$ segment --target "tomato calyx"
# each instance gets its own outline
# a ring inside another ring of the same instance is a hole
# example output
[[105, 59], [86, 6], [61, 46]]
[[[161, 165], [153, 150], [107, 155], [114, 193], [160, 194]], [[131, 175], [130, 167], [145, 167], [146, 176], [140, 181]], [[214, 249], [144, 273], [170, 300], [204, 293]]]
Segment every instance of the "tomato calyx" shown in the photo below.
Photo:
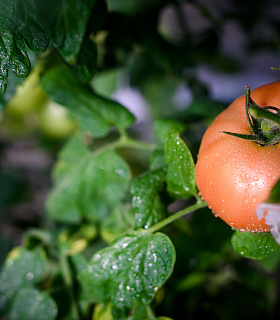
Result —
[[278, 144], [280, 141], [280, 110], [274, 106], [270, 106], [263, 108], [259, 107], [252, 99], [250, 93], [250, 88], [246, 85], [245, 105], [246, 115], [251, 132], [251, 134], [242, 134], [223, 131], [221, 132], [243, 139], [252, 141], [256, 143], [261, 146], [272, 146]]

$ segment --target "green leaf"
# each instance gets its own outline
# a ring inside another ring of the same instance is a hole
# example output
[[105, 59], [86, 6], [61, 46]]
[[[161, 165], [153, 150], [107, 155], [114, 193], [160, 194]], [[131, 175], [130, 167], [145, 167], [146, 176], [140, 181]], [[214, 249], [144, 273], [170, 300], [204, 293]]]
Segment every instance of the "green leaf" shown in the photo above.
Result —
[[166, 138], [166, 137], [170, 131], [175, 130], [177, 130], [179, 134], [180, 133], [184, 131], [186, 126], [184, 124], [174, 120], [166, 118], [167, 119], [156, 119], [154, 123], [154, 130], [155, 134], [160, 141], [161, 142], [165, 142]]
[[19, 77], [25, 77], [29, 74], [31, 66], [30, 61], [25, 46], [25, 42], [30, 49], [36, 52], [44, 52], [48, 46], [48, 40], [41, 26], [35, 6], [34, 0], [1, 0], [0, 25], [0, 92], [4, 92], [7, 85], [8, 72], [9, 70], [15, 75]]
[[33, 251], [27, 250], [20, 247], [15, 247], [9, 254], [6, 259], [1, 273], [0, 274], [0, 311], [6, 309], [9, 305], [15, 294], [19, 288], [24, 287], [31, 286], [37, 283], [42, 280], [46, 272], [47, 268], [47, 259], [43, 250], [37, 249]]
[[132, 230], [134, 227], [134, 220], [131, 208], [130, 206], [120, 204], [116, 207], [114, 209], [109, 215], [103, 219], [102, 218], [101, 229], [101, 236], [106, 242], [111, 243], [121, 236], [128, 232], [128, 230]]
[[112, 306], [112, 311], [114, 319], [124, 319], [131, 311], [137, 299], [147, 304], [151, 302], [158, 288], [164, 284], [172, 272], [175, 261], [175, 251], [171, 242], [167, 236], [161, 233], [151, 234], [147, 232], [140, 233], [142, 234], [137, 233], [125, 236], [117, 241], [112, 245], [97, 252], [90, 261], [87, 267], [78, 277], [87, 290], [89, 299], [98, 303], [105, 302], [111, 302]]
[[268, 202], [273, 203], [280, 203], [280, 179], [279, 179], [272, 189], [269, 197]]
[[85, 83], [89, 82], [92, 78], [96, 71], [97, 65], [97, 49], [96, 45], [90, 38], [86, 36], [83, 41], [81, 47], [79, 54], [77, 58], [77, 62], [73, 65], [70, 65], [70, 67], [73, 72], [77, 77], [79, 80]]
[[133, 196], [132, 203], [133, 210], [134, 214], [135, 227], [147, 229], [154, 224], [160, 221], [164, 216], [166, 212], [165, 207], [161, 201], [159, 193], [163, 187], [163, 183], [166, 177], [166, 169], [158, 169], [160, 170], [151, 171], [140, 176], [134, 179], [133, 184], [132, 182], [131, 192]]
[[10, 314], [10, 319], [17, 320], [28, 320], [33, 319], [48, 320], [52, 320], [56, 318], [58, 312], [56, 304], [52, 297], [48, 293], [43, 293], [33, 288], [21, 288], [17, 293], [13, 301], [12, 310]]
[[108, 213], [121, 199], [127, 189], [130, 178], [130, 170], [127, 164], [112, 150], [106, 150], [99, 153], [94, 153], [88, 152], [88, 154], [73, 164], [68, 172], [56, 181], [56, 185], [49, 195], [47, 203], [47, 210], [50, 217], [55, 221], [74, 223], [78, 223], [83, 216], [92, 221], [98, 221], [103, 219]]
[[167, 182], [169, 191], [175, 194], [185, 198], [189, 197], [191, 195], [197, 195], [195, 176], [195, 165], [191, 154], [189, 150], [183, 141], [179, 136], [179, 133], [175, 131], [171, 131], [167, 136], [165, 146], [165, 158], [168, 165], [167, 178]]
[[54, 101], [69, 108], [75, 118], [81, 125], [82, 129], [91, 133], [94, 137], [99, 138], [106, 136], [110, 131], [111, 127], [114, 126], [118, 129], [122, 130], [127, 128], [134, 123], [134, 116], [126, 109], [118, 103], [100, 96], [93, 93], [89, 87], [83, 84], [76, 79], [69, 69], [63, 68], [57, 68], [49, 71], [42, 77], [42, 84], [43, 88]]
[[54, 45], [58, 50], [66, 62], [73, 65], [77, 63], [78, 56], [80, 52], [82, 44], [86, 30], [87, 25], [91, 12], [91, 10], [96, 0], [86, 0], [82, 1], [76, 0], [60, 0], [59, 3], [55, 24], [53, 27], [53, 33], [52, 38]]
[[232, 237], [232, 245], [236, 252], [245, 257], [253, 259], [262, 260], [270, 254], [277, 250], [279, 246], [275, 241], [271, 233], [260, 233], [240, 232], [237, 229]]
[[67, 175], [67, 173], [72, 167], [74, 165], [80, 160], [88, 156], [89, 152], [89, 149], [85, 144], [80, 133], [74, 135], [65, 143], [63, 147], [58, 154], [58, 159], [53, 169], [53, 176], [55, 180], [55, 181], [59, 179], [65, 175]]
[[160, 148], [158, 148], [153, 151], [149, 160], [150, 164], [150, 169], [153, 170], [159, 169], [162, 168], [167, 165], [166, 161], [165, 160], [164, 150]]

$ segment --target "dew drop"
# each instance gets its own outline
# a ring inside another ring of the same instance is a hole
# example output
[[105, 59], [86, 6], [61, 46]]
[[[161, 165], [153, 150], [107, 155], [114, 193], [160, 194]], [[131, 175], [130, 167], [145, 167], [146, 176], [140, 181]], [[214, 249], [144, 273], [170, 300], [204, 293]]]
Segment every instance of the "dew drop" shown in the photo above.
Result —
[[245, 179], [247, 179], [247, 181], [250, 177], [251, 176], [247, 173], [246, 172]]
[[250, 190], [251, 188], [252, 190], [253, 186], [252, 184], [248, 184], [247, 186]]
[[33, 272], [28, 272], [26, 275], [26, 279], [29, 281], [31, 281], [34, 277], [34, 276]]

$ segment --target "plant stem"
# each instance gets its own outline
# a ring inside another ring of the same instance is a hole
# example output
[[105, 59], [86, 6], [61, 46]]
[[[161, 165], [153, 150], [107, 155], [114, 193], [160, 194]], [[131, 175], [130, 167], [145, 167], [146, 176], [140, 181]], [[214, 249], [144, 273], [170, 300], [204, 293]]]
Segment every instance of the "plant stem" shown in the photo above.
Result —
[[129, 137], [125, 135], [121, 135], [121, 137], [115, 141], [112, 142], [93, 151], [95, 155], [102, 153], [104, 151], [112, 149], [125, 148], [131, 148], [141, 150], [151, 151], [155, 149], [155, 145], [130, 138]]
[[72, 319], [74, 320], [78, 320], [80, 319], [79, 315], [78, 306], [77, 306], [73, 290], [73, 284], [71, 272], [68, 261], [67, 262], [67, 257], [62, 251], [60, 254], [60, 264], [62, 271], [63, 278], [66, 286], [68, 290], [70, 297], [71, 309]]
[[136, 149], [145, 150], [151, 151], [155, 149], [155, 145], [130, 138], [128, 136], [124, 135], [120, 137], [121, 138], [117, 141], [116, 146], [118, 148], [132, 148]]
[[163, 220], [154, 225], [150, 228], [147, 231], [151, 233], [155, 232], [169, 224], [185, 215], [190, 213], [196, 210], [207, 206], [207, 203], [199, 199], [194, 205], [188, 207], [181, 210], [176, 213], [175, 213]]
[[280, 116], [277, 114], [271, 112], [264, 109], [259, 108], [254, 106], [251, 107], [250, 106], [248, 110], [252, 117], [253, 117], [256, 119], [261, 119], [261, 118], [273, 121], [276, 124], [280, 125]]

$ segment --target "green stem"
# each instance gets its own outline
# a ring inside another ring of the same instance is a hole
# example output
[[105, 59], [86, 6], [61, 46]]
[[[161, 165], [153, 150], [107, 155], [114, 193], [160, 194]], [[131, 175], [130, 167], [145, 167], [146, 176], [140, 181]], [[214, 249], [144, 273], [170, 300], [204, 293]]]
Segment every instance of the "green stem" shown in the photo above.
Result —
[[120, 137], [116, 144], [116, 148], [131, 148], [143, 150], [151, 151], [155, 149], [155, 145], [130, 138], [128, 136], [124, 135]]
[[150, 305], [146, 305], [148, 306], [146, 307], [148, 319], [155, 320], [156, 320], [156, 318], [155, 314]]
[[183, 209], [161, 221], [154, 225], [150, 228], [147, 231], [151, 233], [155, 232], [161, 229], [167, 225], [180, 218], [185, 215], [190, 213], [196, 210], [207, 206], [207, 203], [199, 199], [194, 205], [188, 207]]
[[276, 124], [280, 125], [280, 116], [274, 113], [264, 109], [258, 107], [252, 106], [253, 107], [249, 107], [248, 110], [252, 117], [253, 117], [256, 119], [266, 119], [272, 121]]
[[70, 267], [68, 262], [68, 258], [62, 251], [60, 254], [60, 264], [62, 271], [63, 278], [66, 286], [68, 290], [70, 297], [71, 310], [72, 318], [74, 320], [80, 320], [78, 308], [74, 294], [73, 288], [73, 284], [71, 272]]
[[150, 151], [154, 150], [156, 146], [152, 144], [143, 142], [141, 141], [130, 138], [126, 135], [121, 135], [121, 137], [115, 141], [112, 142], [93, 151], [95, 155], [111, 149], [126, 148], [130, 148], [134, 149]]
[[250, 95], [250, 88], [248, 86], [244, 86], [246, 87], [245, 103], [245, 107], [246, 115], [249, 126], [252, 133], [254, 132], [254, 128], [249, 115], [248, 109], [249, 107], [253, 102]]

